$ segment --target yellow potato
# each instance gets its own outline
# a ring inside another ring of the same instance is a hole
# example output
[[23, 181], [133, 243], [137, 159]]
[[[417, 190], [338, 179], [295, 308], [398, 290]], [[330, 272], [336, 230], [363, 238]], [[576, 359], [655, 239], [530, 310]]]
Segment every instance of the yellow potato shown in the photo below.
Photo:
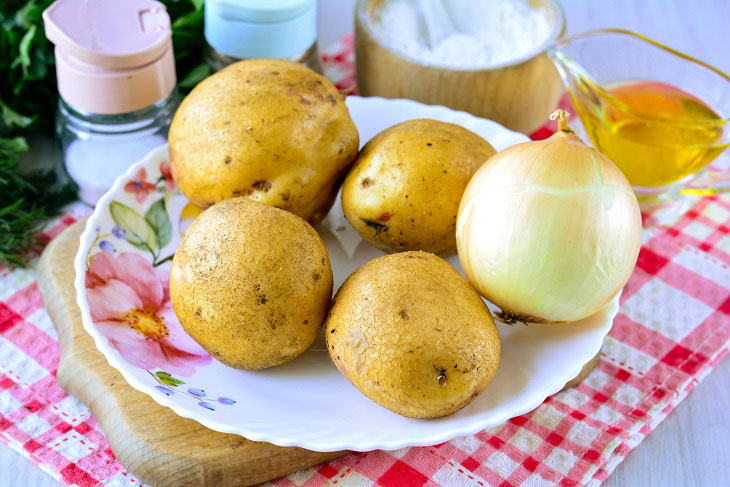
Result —
[[308, 223], [291, 213], [240, 197], [220, 202], [203, 212], [187, 230], [174, 256], [170, 278], [170, 295], [174, 311], [187, 333], [214, 357], [226, 365], [244, 369], [258, 369], [274, 366], [294, 359], [310, 346], [324, 322], [332, 293], [333, 277], [327, 252], [318, 234]]
[[490, 312], [476, 290], [447, 262], [432, 254], [421, 252], [403, 252], [378, 258], [366, 263], [349, 276], [335, 296], [325, 326], [328, 352], [338, 369], [365, 395], [382, 406], [400, 415], [417, 418], [429, 418], [449, 415], [463, 408], [484, 391], [496, 372], [500, 357], [500, 339]]
[[249, 60], [236, 63], [204, 80], [185, 98], [175, 115], [169, 132], [169, 146], [172, 172], [180, 189], [190, 201], [204, 209], [227, 198], [242, 196], [290, 211], [315, 225], [323, 219], [333, 202], [342, 179], [356, 156], [359, 143], [358, 133], [340, 94], [330, 81], [299, 63], [275, 60]]
[[342, 203], [344, 214], [356, 231], [365, 239], [379, 248], [388, 251], [421, 250], [447, 256], [456, 252], [455, 228], [458, 209], [461, 197], [472, 175], [495, 151], [490, 144], [477, 135], [457, 125], [433, 120], [413, 120], [396, 125], [380, 133], [365, 145], [343, 184]]

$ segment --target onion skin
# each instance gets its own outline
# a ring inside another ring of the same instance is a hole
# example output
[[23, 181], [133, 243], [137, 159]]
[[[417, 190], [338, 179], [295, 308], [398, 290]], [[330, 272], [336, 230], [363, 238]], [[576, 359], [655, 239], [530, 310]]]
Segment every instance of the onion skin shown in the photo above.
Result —
[[496, 154], [481, 167], [470, 181], [462, 198], [457, 219], [457, 245], [460, 262], [469, 280], [484, 297], [501, 308], [508, 321], [555, 323], [578, 321], [595, 313], [608, 303], [625, 285], [635, 265], [641, 245], [641, 216], [637, 200], [625, 176], [610, 160], [596, 150], [588, 147], [561, 121], [561, 130], [547, 140], [519, 144]]

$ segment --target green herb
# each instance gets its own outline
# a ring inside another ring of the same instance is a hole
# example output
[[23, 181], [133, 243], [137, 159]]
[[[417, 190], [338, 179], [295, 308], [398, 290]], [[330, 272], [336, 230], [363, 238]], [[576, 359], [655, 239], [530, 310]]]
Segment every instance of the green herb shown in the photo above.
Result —
[[27, 149], [26, 140], [20, 136], [13, 138], [0, 138], [0, 263], [12, 266], [23, 266], [28, 255], [32, 255], [42, 244], [38, 234], [47, 219], [59, 212], [62, 207], [76, 198], [75, 189], [70, 183], [50, 191], [48, 189], [58, 185], [56, 174], [52, 171], [38, 171], [24, 174], [18, 173], [19, 155]]
[[[37, 234], [49, 218], [58, 214], [67, 203], [76, 200], [74, 184], [60, 181], [54, 168], [27, 173], [21, 170], [20, 155], [28, 149], [27, 136], [37, 132], [52, 136], [57, 102], [57, 92], [53, 46], [45, 37], [42, 14], [53, 0], [3, 0], [0, 4], [0, 78], [3, 84], [0, 93], [0, 264], [22, 266], [41, 244]], [[172, 21], [173, 40], [179, 88], [186, 92], [211, 72], [202, 61], [204, 45], [203, 28], [203, 0], [163, 0]]]
[[204, 23], [203, 0], [163, 0], [171, 19], [173, 33], [172, 38], [177, 72], [178, 88], [184, 92], [191, 90], [195, 85], [211, 73], [209, 66], [203, 62], [203, 53], [205, 48], [204, 33]]

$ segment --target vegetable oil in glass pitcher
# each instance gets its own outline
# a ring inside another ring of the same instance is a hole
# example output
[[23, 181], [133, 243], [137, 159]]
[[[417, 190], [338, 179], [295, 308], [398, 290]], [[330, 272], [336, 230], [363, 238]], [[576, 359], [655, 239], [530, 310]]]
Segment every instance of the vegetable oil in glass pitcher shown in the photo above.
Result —
[[592, 142], [615, 163], [619, 166], [632, 184], [644, 187], [655, 187], [664, 186], [683, 180], [706, 166], [728, 147], [728, 141], [723, 139], [723, 118], [699, 98], [669, 84], [651, 81], [630, 81], [605, 85], [605, 91], [613, 100], [603, 106], [603, 110], [587, 110], [585, 104], [577, 103], [576, 107]]
[[641, 202], [649, 204], [675, 201], [684, 195], [702, 196], [730, 190], [730, 179], [724, 184], [721, 177], [711, 171], [699, 174], [730, 145], [730, 76], [707, 64], [636, 33], [618, 29], [599, 29], [560, 39], [548, 51], [560, 72], [575, 108], [593, 144], [623, 171]]

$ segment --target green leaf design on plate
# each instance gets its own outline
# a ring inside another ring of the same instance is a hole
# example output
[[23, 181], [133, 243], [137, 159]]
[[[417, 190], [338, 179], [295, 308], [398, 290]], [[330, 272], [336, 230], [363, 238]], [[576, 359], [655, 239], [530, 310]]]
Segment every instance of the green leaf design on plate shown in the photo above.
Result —
[[157, 237], [157, 241], [160, 249], [164, 248], [171, 241], [172, 231], [172, 226], [167, 212], [164, 198], [161, 198], [151, 205], [145, 214], [145, 219], [153, 229]]
[[161, 382], [169, 386], [176, 387], [179, 385], [186, 383], [176, 378], [174, 378], [171, 374], [161, 371], [155, 372], [155, 374]]
[[125, 237], [128, 242], [134, 246], [142, 250], [148, 250], [154, 255], [158, 247], [158, 242], [157, 235], [154, 228], [144, 218], [131, 208], [117, 201], [112, 201], [109, 207], [112, 218], [117, 225], [125, 230]]

